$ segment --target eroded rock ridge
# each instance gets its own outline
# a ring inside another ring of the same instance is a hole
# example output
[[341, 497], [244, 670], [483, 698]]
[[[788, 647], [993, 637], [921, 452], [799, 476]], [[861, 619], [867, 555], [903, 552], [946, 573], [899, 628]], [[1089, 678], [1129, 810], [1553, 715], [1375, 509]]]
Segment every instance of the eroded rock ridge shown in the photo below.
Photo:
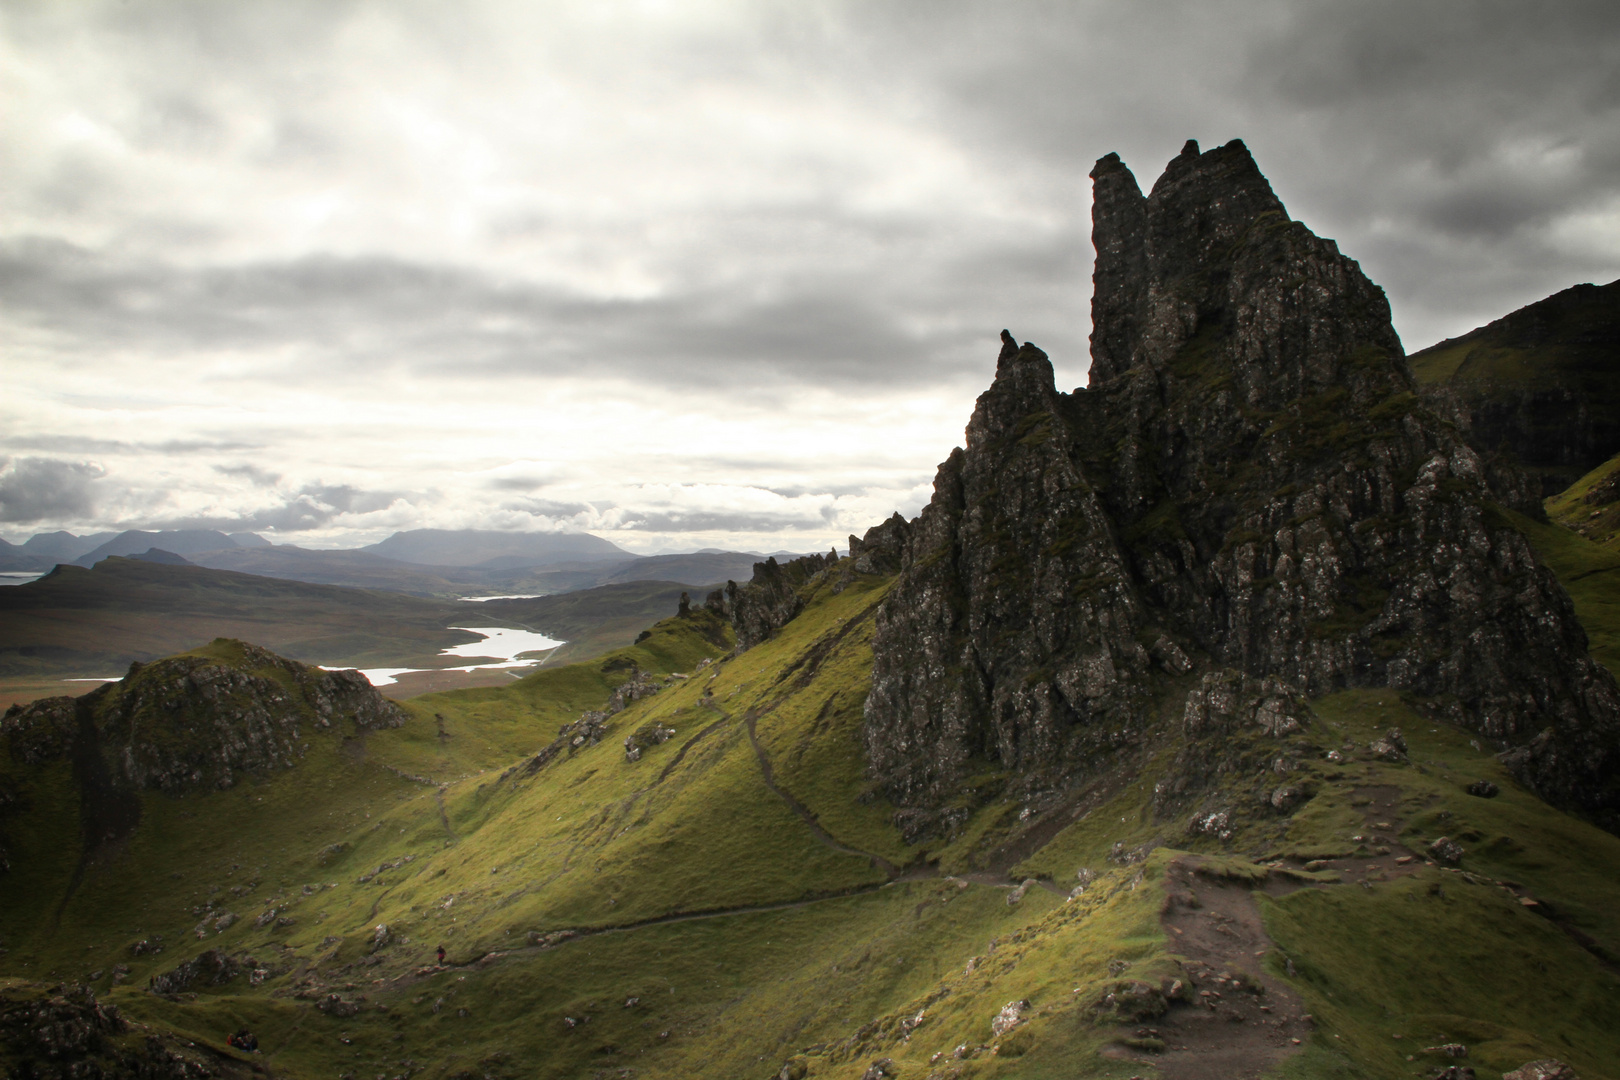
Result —
[[1063, 790], [1103, 767], [1113, 750], [1138, 745], [1171, 681], [1199, 667], [1279, 679], [1312, 696], [1347, 687], [1396, 687], [1498, 744], [1524, 781], [1552, 802], [1620, 821], [1620, 695], [1610, 674], [1593, 662], [1567, 596], [1512, 523], [1480, 457], [1419, 398], [1383, 293], [1332, 243], [1290, 218], [1241, 141], [1203, 153], [1190, 142], [1145, 196], [1116, 154], [1093, 169], [1095, 267], [1090, 386], [1059, 393], [1046, 354], [1005, 334], [994, 383], [977, 401], [965, 441], [939, 468], [932, 500], [905, 536], [900, 577], [878, 616], [864, 738], [874, 776], [896, 804], [948, 828], [966, 781], [977, 772], [1003, 773], [1011, 791], [1030, 798]]

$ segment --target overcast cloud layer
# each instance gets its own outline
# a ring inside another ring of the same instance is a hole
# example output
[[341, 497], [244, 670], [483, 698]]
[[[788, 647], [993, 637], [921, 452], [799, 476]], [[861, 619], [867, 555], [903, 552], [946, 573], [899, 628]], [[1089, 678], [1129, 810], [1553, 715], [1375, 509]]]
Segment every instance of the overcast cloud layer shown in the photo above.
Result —
[[1620, 4], [1594, 3], [764, 3], [433, 3], [0, 0], [0, 357], [0, 533], [17, 542], [36, 531], [209, 526], [313, 546], [350, 546], [411, 527], [585, 528], [642, 552], [703, 547], [822, 549], [898, 510], [914, 515], [991, 374], [1003, 325], [1049, 350], [1065, 386], [1085, 382], [1090, 285], [1089, 166], [1118, 150], [1146, 188], [1185, 140], [1245, 139], [1292, 214], [1337, 242], [1385, 287], [1409, 350], [1464, 331], [1574, 283], [1620, 277]]

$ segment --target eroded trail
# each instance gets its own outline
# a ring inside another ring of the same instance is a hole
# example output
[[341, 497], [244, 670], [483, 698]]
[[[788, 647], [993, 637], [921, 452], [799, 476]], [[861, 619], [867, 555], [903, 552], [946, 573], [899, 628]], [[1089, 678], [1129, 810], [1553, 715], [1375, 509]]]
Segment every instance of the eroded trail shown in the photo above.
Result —
[[[1300, 998], [1286, 983], [1267, 975], [1262, 960], [1274, 947], [1263, 926], [1252, 881], [1235, 882], [1208, 871], [1199, 856], [1183, 856], [1169, 866], [1164, 883], [1168, 896], [1161, 923], [1172, 940], [1171, 949], [1182, 956], [1184, 989], [1167, 1014], [1136, 1029], [1137, 1039], [1161, 1039], [1166, 1048], [1160, 1055], [1128, 1055], [1142, 1063], [1156, 1065], [1163, 1080], [1247, 1080], [1263, 1076], [1301, 1045], [1313, 1029]], [[1276, 878], [1275, 887], [1287, 892], [1292, 886]]]
[[[757, 714], [752, 710], [744, 716], [745, 727], [766, 787], [786, 804], [808, 827], [818, 842], [835, 851], [867, 859], [872, 866], [881, 870], [892, 880], [900, 876], [901, 870], [883, 856], [857, 849], [839, 841], [822, 826], [814, 813], [790, 793], [776, 783], [771, 762], [757, 735], [756, 728]], [[721, 723], [731, 721], [730, 715], [706, 698], [702, 703], [704, 707], [716, 713], [722, 718]]]
[[1265, 1075], [1309, 1038], [1314, 1027], [1297, 992], [1265, 971], [1264, 958], [1276, 948], [1264, 929], [1256, 891], [1280, 896], [1301, 888], [1372, 887], [1374, 883], [1415, 875], [1427, 860], [1400, 844], [1400, 789], [1392, 786], [1369, 786], [1352, 791], [1352, 804], [1361, 810], [1365, 822], [1354, 854], [1308, 862], [1308, 870], [1333, 872], [1338, 878], [1313, 881], [1282, 868], [1258, 880], [1234, 880], [1215, 870], [1215, 864], [1190, 854], [1169, 865], [1164, 885], [1168, 899], [1160, 921], [1171, 941], [1170, 949], [1181, 956], [1186, 985], [1180, 1001], [1164, 1017], [1140, 1027], [1136, 1037], [1161, 1039], [1166, 1049], [1153, 1057], [1120, 1054], [1158, 1067], [1164, 1080], [1247, 1080]]

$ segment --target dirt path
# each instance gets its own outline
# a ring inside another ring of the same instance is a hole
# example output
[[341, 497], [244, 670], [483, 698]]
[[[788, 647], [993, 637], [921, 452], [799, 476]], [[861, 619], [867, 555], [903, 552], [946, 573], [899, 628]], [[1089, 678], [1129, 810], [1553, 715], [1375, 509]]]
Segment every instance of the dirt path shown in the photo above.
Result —
[[1268, 1073], [1309, 1038], [1314, 1028], [1299, 995], [1285, 982], [1268, 974], [1262, 960], [1276, 948], [1263, 927], [1256, 890], [1280, 896], [1301, 888], [1372, 887], [1374, 883], [1412, 876], [1433, 863], [1399, 843], [1401, 789], [1390, 785], [1353, 788], [1350, 801], [1364, 816], [1361, 831], [1346, 841], [1355, 845], [1353, 854], [1306, 862], [1302, 868], [1338, 876], [1315, 883], [1295, 874], [1273, 872], [1260, 882], [1226, 879], [1197, 855], [1181, 856], [1168, 867], [1164, 884], [1168, 898], [1160, 921], [1182, 961], [1185, 1003], [1175, 1003], [1165, 1016], [1132, 1030], [1128, 1038], [1162, 1040], [1165, 1050], [1151, 1056], [1120, 1043], [1108, 1055], [1157, 1068], [1162, 1080], [1250, 1080]]
[[[776, 784], [772, 764], [757, 736], [756, 725], [759, 713], [752, 709], [744, 718], [745, 728], [766, 786], [803, 820], [817, 840], [825, 846], [840, 853], [866, 858], [873, 867], [882, 870], [891, 881], [901, 876], [901, 869], [882, 856], [846, 845], [827, 832], [813, 812], [789, 792]], [[732, 720], [731, 715], [706, 698], [701, 703], [703, 707], [714, 712], [722, 718], [703, 733]]]
[[434, 798], [439, 817], [449, 840], [454, 841], [459, 840], [458, 834], [454, 831], [447, 814], [443, 796], [444, 788], [441, 786], [434, 791]]
[[1208, 871], [1199, 856], [1183, 856], [1168, 867], [1164, 884], [1169, 897], [1160, 921], [1171, 941], [1170, 949], [1182, 957], [1184, 1002], [1176, 1002], [1166, 1015], [1130, 1030], [1129, 1038], [1162, 1040], [1164, 1051], [1149, 1055], [1121, 1044], [1106, 1053], [1110, 1056], [1156, 1067], [1162, 1080], [1250, 1080], [1264, 1075], [1300, 1046], [1313, 1030], [1301, 999], [1287, 984], [1266, 974], [1262, 960], [1275, 947], [1265, 932], [1251, 882], [1233, 882]]
[[516, 956], [528, 955], [556, 948], [581, 939], [609, 934], [631, 932], [656, 926], [800, 909], [814, 905], [866, 895], [888, 886], [891, 881], [858, 886], [837, 892], [791, 901], [689, 912], [678, 912], [627, 923], [587, 927], [564, 928], [544, 936], [553, 939], [548, 942], [492, 951], [464, 961], [448, 961], [441, 965], [431, 965], [400, 974], [391, 980], [396, 988], [406, 986], [443, 971], [483, 967]]
[[[848, 846], [839, 841], [824, 829], [814, 813], [790, 793], [776, 784], [771, 763], [757, 736], [756, 727], [757, 715], [751, 710], [744, 718], [747, 733], [758, 763], [765, 785], [801, 818], [819, 842], [835, 851], [868, 859], [871, 866], [881, 870], [892, 880], [900, 874], [899, 868], [884, 857]], [[704, 705], [727, 719], [727, 713], [705, 700]]]

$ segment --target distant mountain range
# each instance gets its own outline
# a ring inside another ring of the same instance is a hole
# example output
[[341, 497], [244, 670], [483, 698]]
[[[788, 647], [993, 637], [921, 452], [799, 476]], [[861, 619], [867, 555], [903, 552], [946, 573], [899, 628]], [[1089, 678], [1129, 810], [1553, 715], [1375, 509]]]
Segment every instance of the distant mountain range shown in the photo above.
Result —
[[[705, 549], [695, 553], [639, 556], [589, 533], [508, 533], [485, 530], [420, 529], [396, 533], [381, 542], [357, 549], [310, 549], [291, 544], [274, 544], [255, 533], [208, 530], [128, 531], [77, 536], [68, 532], [39, 534], [19, 546], [0, 540], [0, 572], [45, 571], [62, 562], [90, 568], [110, 556], [174, 563], [177, 559], [199, 566], [303, 582], [388, 590], [426, 597], [456, 597], [472, 593], [546, 595], [613, 583], [657, 580], [699, 587], [732, 579], [748, 580], [762, 554]], [[778, 559], [796, 557], [794, 552], [772, 552]]]

